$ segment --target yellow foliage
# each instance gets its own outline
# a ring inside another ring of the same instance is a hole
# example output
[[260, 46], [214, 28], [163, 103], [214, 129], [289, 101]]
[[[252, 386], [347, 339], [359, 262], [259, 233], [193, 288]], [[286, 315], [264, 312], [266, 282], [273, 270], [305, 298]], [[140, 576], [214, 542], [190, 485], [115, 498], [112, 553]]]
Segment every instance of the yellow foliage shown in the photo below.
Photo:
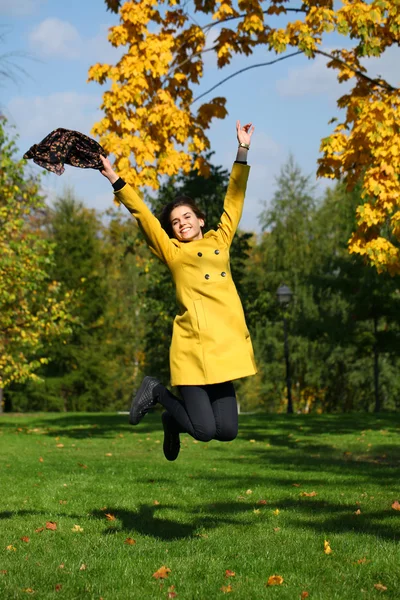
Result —
[[[236, 54], [251, 55], [254, 49], [261, 45], [278, 54], [290, 48], [300, 49], [311, 60], [322, 51], [322, 37], [330, 32], [346, 37], [343, 46], [327, 55], [327, 68], [335, 69], [339, 82], [352, 81], [353, 89], [338, 99], [338, 105], [344, 112], [344, 118], [322, 142], [318, 170], [318, 176], [345, 180], [350, 189], [361, 180], [364, 203], [358, 212], [358, 228], [350, 244], [350, 250], [365, 256], [381, 270], [386, 268], [393, 272], [398, 257], [390, 242], [378, 250], [375, 244], [380, 237], [393, 236], [400, 242], [400, 226], [392, 216], [399, 208], [400, 186], [396, 173], [400, 173], [400, 91], [383, 80], [369, 78], [361, 61], [363, 57], [379, 57], [391, 46], [400, 42], [400, 4], [389, 0], [343, 0], [337, 5], [330, 0], [304, 0], [295, 12], [289, 12], [287, 0], [270, 0], [267, 6], [260, 0], [239, 0], [237, 4], [229, 0], [194, 0], [195, 11], [208, 16], [207, 25], [202, 26], [190, 20], [180, 0], [143, 0], [121, 1], [116, 4], [120, 7], [120, 24], [110, 29], [109, 40], [115, 46], [125, 46], [125, 53], [115, 66], [96, 64], [89, 71], [89, 80], [102, 84], [110, 79], [110, 89], [104, 93], [102, 107], [104, 118], [92, 128], [108, 152], [114, 154], [116, 168], [125, 179], [136, 186], [146, 185], [157, 189], [161, 177], [195, 168], [206, 174], [208, 166], [203, 154], [211, 147], [206, 133], [214, 118], [224, 119], [227, 114], [225, 98], [216, 97], [199, 106], [193, 105], [194, 87], [203, 76], [206, 35], [215, 24], [221, 28], [212, 46], [220, 69], [232, 63]], [[115, 10], [115, 0], [106, 0], [110, 9]]]

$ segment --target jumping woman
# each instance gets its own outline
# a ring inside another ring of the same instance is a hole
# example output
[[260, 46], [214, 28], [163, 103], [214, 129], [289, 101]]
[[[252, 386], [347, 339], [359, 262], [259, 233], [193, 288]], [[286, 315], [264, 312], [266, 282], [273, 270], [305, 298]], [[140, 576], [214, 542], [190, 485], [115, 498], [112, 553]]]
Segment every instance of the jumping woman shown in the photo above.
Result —
[[108, 159], [101, 157], [104, 169], [100, 172], [113, 184], [115, 196], [137, 220], [151, 251], [168, 266], [175, 284], [179, 311], [174, 321], [170, 355], [171, 385], [178, 387], [181, 398], [175, 396], [155, 378], [146, 376], [133, 399], [129, 419], [132, 425], [138, 424], [149, 410], [159, 402], [166, 410], [162, 415], [164, 434], [163, 454], [170, 461], [177, 459], [180, 449], [179, 434], [184, 432], [205, 443], [210, 440], [231, 441], [238, 435], [238, 412], [233, 380], [256, 374], [253, 350], [241, 302], [231, 275], [229, 257], [229, 250], [241, 217], [249, 171], [247, 156], [254, 128], [251, 123], [241, 127], [238, 120], [236, 127], [239, 146], [226, 193], [223, 211], [218, 228], [203, 234], [204, 216], [190, 198], [182, 196], [165, 205], [159, 221], [151, 212], [135, 191], [114, 172]]

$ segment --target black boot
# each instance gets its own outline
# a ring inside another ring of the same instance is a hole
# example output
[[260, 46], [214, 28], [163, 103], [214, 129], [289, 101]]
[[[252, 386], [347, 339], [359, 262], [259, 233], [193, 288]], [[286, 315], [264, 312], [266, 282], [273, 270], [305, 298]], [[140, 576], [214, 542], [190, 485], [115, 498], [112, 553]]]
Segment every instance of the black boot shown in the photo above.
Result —
[[179, 455], [180, 449], [180, 442], [179, 433], [173, 431], [171, 427], [171, 422], [172, 418], [170, 414], [166, 411], [162, 413], [162, 422], [164, 430], [164, 437], [163, 450], [165, 458], [169, 461], [175, 461]]
[[129, 418], [130, 424], [134, 425], [138, 424], [147, 413], [150, 408], [154, 407], [158, 400], [154, 393], [154, 388], [159, 385], [159, 381], [153, 377], [145, 376], [137, 392], [132, 401]]

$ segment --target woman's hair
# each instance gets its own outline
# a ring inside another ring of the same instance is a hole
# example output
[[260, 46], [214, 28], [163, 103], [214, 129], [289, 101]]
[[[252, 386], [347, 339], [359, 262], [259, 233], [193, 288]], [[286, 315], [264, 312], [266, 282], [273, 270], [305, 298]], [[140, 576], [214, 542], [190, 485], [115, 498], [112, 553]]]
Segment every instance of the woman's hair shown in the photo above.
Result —
[[205, 216], [195, 203], [192, 198], [183, 195], [175, 198], [175, 199], [164, 206], [160, 215], [160, 221], [163, 228], [166, 231], [170, 238], [175, 237], [173, 231], [171, 223], [171, 214], [174, 209], [180, 206], [188, 206], [199, 219], [205, 220]]

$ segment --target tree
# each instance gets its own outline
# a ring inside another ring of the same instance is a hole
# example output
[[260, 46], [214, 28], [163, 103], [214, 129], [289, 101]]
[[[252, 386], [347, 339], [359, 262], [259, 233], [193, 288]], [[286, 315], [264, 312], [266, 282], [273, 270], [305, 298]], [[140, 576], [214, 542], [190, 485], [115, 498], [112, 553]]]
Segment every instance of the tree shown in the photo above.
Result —
[[38, 190], [39, 180], [32, 178], [25, 173], [25, 161], [15, 159], [16, 147], [14, 139], [9, 137], [5, 129], [6, 123], [4, 119], [0, 121], [0, 412], [3, 406], [2, 396], [4, 388], [14, 382], [37, 378], [36, 372], [40, 366], [48, 361], [48, 344], [51, 339], [61, 339], [70, 333], [69, 292], [61, 293], [59, 283], [51, 277], [51, 270], [54, 264], [54, 247], [44, 236], [37, 222], [37, 214], [45, 209], [45, 204]]
[[[327, 67], [336, 69], [339, 82], [354, 80], [353, 90], [338, 99], [338, 106], [345, 111], [345, 117], [322, 142], [318, 174], [325, 177], [345, 179], [349, 189], [362, 180], [361, 202], [357, 210], [357, 228], [350, 241], [350, 251], [364, 256], [380, 270], [388, 269], [392, 274], [400, 272], [400, 185], [398, 177], [400, 166], [400, 151], [398, 141], [400, 117], [400, 90], [381, 78], [374, 79], [368, 75], [362, 59], [368, 57], [380, 57], [390, 47], [400, 43], [400, 6], [390, 0], [348, 0], [337, 5], [331, 0], [307, 0], [292, 8], [287, 0], [239, 0], [237, 5], [231, 0], [193, 0], [194, 20], [183, 0], [168, 0], [157, 4], [150, 0], [125, 1], [105, 0], [109, 10], [120, 11], [121, 23], [111, 29], [109, 40], [115, 46], [127, 46], [127, 50], [116, 65], [96, 64], [89, 70], [89, 79], [104, 84], [109, 79], [112, 87], [103, 96], [104, 117], [92, 130], [99, 136], [104, 147], [115, 155], [117, 169], [126, 180], [136, 185], [148, 185], [157, 188], [162, 175], [174, 175], [181, 169], [186, 173], [194, 168], [206, 175], [209, 166], [204, 154], [211, 147], [206, 132], [213, 118], [223, 118], [227, 115], [225, 98], [218, 96], [194, 109], [193, 104], [206, 94], [195, 98], [194, 90], [204, 73], [204, 52], [215, 52], [220, 69], [229, 65], [237, 54], [251, 55], [256, 47], [263, 46], [279, 55], [292, 48], [296, 51], [268, 62], [247, 67], [259, 67], [302, 53], [310, 59], [320, 55], [327, 57]], [[343, 47], [328, 53], [321, 48], [329, 32], [345, 36]], [[207, 49], [207, 34], [215, 27], [221, 28], [213, 46]], [[280, 26], [275, 26], [277, 16]]]

